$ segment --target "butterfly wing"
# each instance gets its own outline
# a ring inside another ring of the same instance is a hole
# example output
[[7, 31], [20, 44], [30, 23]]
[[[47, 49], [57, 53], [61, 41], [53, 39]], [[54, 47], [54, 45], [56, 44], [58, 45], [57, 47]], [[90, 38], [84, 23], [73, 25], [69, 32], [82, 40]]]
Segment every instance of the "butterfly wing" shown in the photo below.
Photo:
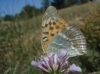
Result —
[[65, 49], [66, 50], [68, 55], [70, 55], [70, 57], [73, 57], [78, 55], [82, 55], [86, 53], [86, 43], [85, 38], [83, 34], [77, 27], [71, 26], [67, 26], [67, 27], [63, 29], [57, 34], [48, 47], [48, 51], [49, 53], [52, 52], [56, 52], [61, 49]]
[[42, 39], [41, 40], [42, 46], [44, 53], [48, 53], [48, 49], [47, 51], [48, 47], [48, 46], [53, 39], [59, 31], [60, 31], [67, 26], [68, 26], [67, 22], [59, 16], [57, 11], [55, 7], [51, 6], [46, 10], [46, 11], [43, 17], [42, 22]]

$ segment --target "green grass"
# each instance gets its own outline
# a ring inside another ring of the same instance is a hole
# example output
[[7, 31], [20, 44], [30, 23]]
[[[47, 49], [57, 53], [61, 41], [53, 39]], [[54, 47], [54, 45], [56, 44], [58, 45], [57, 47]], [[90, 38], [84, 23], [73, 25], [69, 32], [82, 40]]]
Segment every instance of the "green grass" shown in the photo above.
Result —
[[[5, 22], [5, 21], [0, 23], [0, 74], [41, 74], [41, 72], [35, 68], [30, 65], [31, 61], [35, 59], [35, 57], [39, 57], [42, 53], [41, 42], [41, 27], [42, 15], [38, 16], [31, 19], [23, 20], [17, 20], [14, 22]], [[91, 23], [96, 24], [97, 24], [98, 23], [97, 27], [98, 26], [99, 27], [100, 22], [97, 21], [97, 23], [95, 21], [93, 22], [94, 19], [100, 21], [99, 17], [94, 17], [96, 18], [92, 19], [87, 17], [91, 17], [93, 12], [95, 15], [95, 13], [100, 7], [100, 3], [88, 3], [79, 6], [75, 6], [77, 5], [67, 8], [63, 9], [58, 11], [60, 15], [66, 19], [71, 25], [75, 25], [81, 28], [86, 37], [87, 41], [91, 38], [89, 36], [88, 38], [88, 33], [90, 33], [91, 32], [94, 36], [95, 34], [96, 33], [92, 33], [91, 30], [92, 27], [95, 27], [95, 25], [91, 26]], [[100, 58], [98, 55], [100, 54], [94, 50], [96, 48], [96, 44], [95, 46], [94, 43], [89, 43], [88, 41], [88, 49], [88, 55], [85, 56], [85, 59], [83, 55], [83, 59], [78, 58], [78, 61], [73, 60], [76, 62], [76, 63], [82, 67], [83, 71], [85, 74], [89, 73], [86, 69], [85, 65], [87, 64], [86, 62], [84, 66], [83, 64], [82, 66], [82, 60], [86, 60], [83, 63], [87, 60], [86, 59], [90, 61], [88, 61], [89, 63], [91, 62], [93, 63], [95, 58]], [[96, 31], [97, 33], [98, 29], [96, 30], [96, 29], [92, 32]], [[96, 57], [92, 55], [93, 54], [97, 56]], [[94, 66], [96, 66], [96, 63], [94, 63]], [[89, 49], [92, 48], [91, 51]], [[100, 67], [98, 67], [99, 69], [100, 71]], [[89, 44], [93, 44], [92, 45], [89, 45]], [[95, 54], [93, 53], [94, 51], [95, 53]], [[99, 59], [96, 60], [99, 61]], [[97, 37], [96, 40], [98, 37], [97, 35]], [[88, 30], [89, 28], [89, 32]], [[93, 36], [92, 38], [94, 38]], [[92, 20], [89, 20], [90, 19]]]

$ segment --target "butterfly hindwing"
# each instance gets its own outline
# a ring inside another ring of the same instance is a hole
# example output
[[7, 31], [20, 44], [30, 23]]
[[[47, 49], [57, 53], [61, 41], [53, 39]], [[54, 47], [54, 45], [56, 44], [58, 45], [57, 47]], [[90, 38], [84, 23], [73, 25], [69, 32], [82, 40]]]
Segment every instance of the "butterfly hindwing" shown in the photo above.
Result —
[[66, 27], [67, 26], [68, 26], [67, 22], [59, 16], [57, 11], [55, 7], [51, 6], [46, 10], [46, 11], [43, 17], [42, 22], [42, 41], [41, 39], [42, 46], [44, 53], [48, 53], [48, 49], [47, 51], [48, 46], [53, 39], [59, 31]]
[[71, 26], [67, 26], [67, 27], [63, 29], [57, 34], [48, 47], [48, 51], [49, 53], [54, 52], [54, 53], [59, 51], [61, 49], [65, 49], [66, 50], [68, 55], [70, 55], [70, 57], [73, 57], [78, 55], [82, 55], [86, 53], [86, 43], [85, 38], [83, 34], [77, 27]]

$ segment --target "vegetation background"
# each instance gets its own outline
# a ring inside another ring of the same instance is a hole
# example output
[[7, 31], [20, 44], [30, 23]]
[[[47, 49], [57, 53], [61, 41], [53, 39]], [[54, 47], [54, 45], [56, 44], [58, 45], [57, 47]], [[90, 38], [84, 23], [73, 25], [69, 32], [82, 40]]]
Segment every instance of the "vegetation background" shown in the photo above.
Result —
[[47, 7], [51, 5], [55, 6], [59, 11], [58, 12], [60, 15], [68, 21], [69, 25], [74, 25], [80, 28], [81, 30], [84, 34], [86, 38], [87, 44], [87, 54], [85, 55], [69, 59], [70, 63], [74, 63], [78, 65], [83, 69], [82, 74], [100, 74], [100, 2], [94, 2], [94, 0], [54, 0], [51, 2], [48, 0], [43, 0], [42, 5], [43, 6], [39, 9], [34, 6], [26, 5], [19, 14], [11, 15], [8, 14], [3, 17], [1, 15], [1, 11], [0, 14], [0, 74], [41, 74], [41, 72], [42, 71], [38, 70], [30, 65], [31, 61], [34, 60], [40, 56], [43, 52], [41, 46], [41, 23], [43, 14]]

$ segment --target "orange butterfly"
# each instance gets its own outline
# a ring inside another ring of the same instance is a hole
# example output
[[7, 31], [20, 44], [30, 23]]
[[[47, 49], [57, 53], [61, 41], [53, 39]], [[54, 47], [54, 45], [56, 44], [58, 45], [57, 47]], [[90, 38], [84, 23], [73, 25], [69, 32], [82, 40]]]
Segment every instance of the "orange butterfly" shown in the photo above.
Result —
[[51, 6], [50, 7], [49, 6], [47, 10], [46, 10], [42, 20], [42, 37], [41, 42], [44, 53], [47, 53], [56, 52], [61, 49], [63, 48], [67, 50], [65, 51], [67, 51], [69, 55], [73, 56], [85, 54], [86, 52], [86, 43], [85, 38], [82, 33], [79, 29], [73, 26], [68, 25], [68, 24], [64, 19], [60, 17], [55, 7]]

